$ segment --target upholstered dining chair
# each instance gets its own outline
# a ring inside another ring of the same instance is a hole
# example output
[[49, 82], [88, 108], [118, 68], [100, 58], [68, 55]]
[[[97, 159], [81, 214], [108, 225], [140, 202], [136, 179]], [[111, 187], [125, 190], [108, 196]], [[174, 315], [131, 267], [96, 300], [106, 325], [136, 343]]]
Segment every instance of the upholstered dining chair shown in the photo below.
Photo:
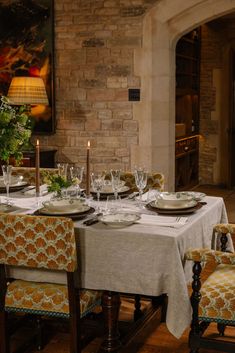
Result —
[[[213, 322], [217, 324], [218, 331], [220, 336], [224, 336], [224, 331], [226, 326], [235, 326], [235, 253], [232, 253], [207, 249], [191, 249], [186, 252], [186, 260], [194, 261], [193, 270], [193, 276], [191, 301], [193, 313], [192, 315], [191, 330], [189, 336], [189, 345], [191, 353], [195, 353], [199, 352], [199, 348], [207, 348], [217, 350], [224, 352], [235, 352], [235, 341], [227, 340], [223, 339], [219, 340], [203, 336], [203, 335], [209, 324]], [[215, 269], [208, 277], [202, 285], [200, 277], [202, 267], [202, 263], [212, 263]], [[224, 225], [220, 224], [215, 226], [215, 230], [224, 234], [232, 232], [235, 225]]]
[[[15, 176], [23, 176], [24, 181], [28, 182], [31, 185], [35, 185], [36, 172], [35, 167], [13, 167], [12, 170], [12, 175]], [[44, 182], [45, 175], [46, 173], [53, 174], [58, 174], [58, 169], [56, 168], [40, 168], [40, 184], [43, 184]]]
[[[162, 173], [154, 172], [153, 173], [149, 173], [147, 179], [147, 185], [146, 190], [150, 189], [148, 188], [154, 189], [158, 189], [156, 190], [163, 191], [164, 189], [164, 176]], [[138, 188], [136, 187], [135, 178], [134, 174], [130, 172], [125, 172], [121, 174], [121, 180], [125, 181], [125, 185], [126, 185], [131, 188], [130, 189], [134, 191], [138, 191]]]
[[[146, 191], [150, 188], [152, 189], [156, 189], [160, 191], [163, 191], [164, 189], [164, 176], [162, 173], [154, 172], [148, 174]], [[135, 178], [134, 174], [131, 172], [122, 172], [120, 178], [120, 179], [124, 181], [126, 186], [127, 186], [133, 191], [138, 191], [138, 188], [136, 187]], [[110, 173], [106, 173], [105, 179], [110, 179]]]
[[[20, 313], [59, 318], [68, 318], [70, 326], [70, 353], [81, 353], [80, 330], [80, 319], [93, 310], [100, 302], [101, 292], [82, 289], [75, 287], [75, 271], [77, 268], [77, 262], [76, 247], [73, 222], [70, 219], [62, 217], [53, 217], [3, 214], [1, 212], [0, 217], [0, 338], [0, 353], [10, 353], [10, 335], [8, 331], [7, 319], [9, 313]], [[67, 285], [45, 282], [35, 282], [17, 279], [9, 279], [7, 275], [10, 266], [21, 267], [26, 267], [32, 270], [45, 269], [58, 272], [63, 271], [67, 276]], [[43, 334], [39, 330], [38, 337]]]

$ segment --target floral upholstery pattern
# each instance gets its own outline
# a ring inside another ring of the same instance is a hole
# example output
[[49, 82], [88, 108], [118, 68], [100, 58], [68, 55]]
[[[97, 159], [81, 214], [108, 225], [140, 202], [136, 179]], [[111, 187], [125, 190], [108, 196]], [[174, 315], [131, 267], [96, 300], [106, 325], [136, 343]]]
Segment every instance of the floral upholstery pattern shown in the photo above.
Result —
[[185, 256], [187, 260], [191, 260], [197, 262], [211, 262], [219, 264], [226, 264], [235, 265], [235, 253], [229, 253], [218, 251], [207, 249], [190, 249], [186, 252]]
[[[164, 175], [160, 173], [153, 173], [148, 175], [147, 183], [147, 187], [146, 189], [150, 188], [160, 190], [158, 191], [163, 191], [164, 189]], [[123, 174], [122, 172], [120, 179], [124, 181], [125, 181], [125, 185], [129, 187], [130, 189], [134, 191], [138, 191], [137, 186], [136, 188], [135, 178], [134, 174], [130, 172], [124, 172]], [[107, 179], [111, 177], [110, 176], [108, 173], [106, 176]]]
[[219, 264], [203, 284], [200, 291], [201, 295], [201, 299], [199, 303], [199, 320], [210, 322], [211, 321], [224, 324], [235, 324], [235, 253], [229, 253], [207, 249], [189, 249], [185, 256], [187, 260], [191, 260], [195, 262], [212, 262], [215, 264]]
[[[5, 301], [5, 310], [9, 312], [13, 312], [36, 313], [42, 315], [62, 317], [69, 317], [69, 307], [67, 286], [58, 284], [32, 282], [20, 280], [15, 280], [8, 285]], [[100, 303], [101, 296], [101, 292], [89, 290], [80, 290], [80, 303], [81, 317], [85, 316], [89, 312], [98, 304]]]
[[9, 265], [30, 267], [37, 268], [46, 268], [56, 270], [62, 270], [70, 272], [74, 271], [76, 267], [76, 248], [73, 223], [71, 219], [60, 217], [51, 217], [18, 215], [6, 214], [0, 214], [0, 263]]
[[216, 224], [213, 229], [215, 232], [222, 233], [231, 233], [229, 234], [235, 233], [235, 224], [231, 224], [232, 223], [228, 224]]
[[201, 294], [202, 296], [199, 305], [199, 320], [208, 321], [212, 321], [225, 324], [235, 324], [235, 266], [223, 264], [218, 266], [217, 266], [215, 270], [203, 284], [201, 290]]
[[[24, 179], [23, 180], [27, 182], [27, 183], [31, 185], [35, 185], [35, 168], [33, 167], [13, 167], [12, 170], [12, 175], [15, 176], [23, 176]], [[58, 173], [58, 169], [56, 168], [40, 168], [40, 183], [42, 184], [44, 183], [44, 179], [45, 173], [56, 174]]]
[[[33, 268], [41, 268], [71, 272], [74, 272], [77, 267], [77, 262], [76, 247], [73, 222], [70, 218], [4, 214], [0, 214], [0, 264], [19, 266], [23, 266]], [[69, 311], [68, 290], [67, 285], [63, 285], [51, 283], [42, 283], [19, 280], [14, 280], [7, 285], [5, 300], [5, 310], [9, 311], [26, 312], [34, 314], [40, 314], [52, 316], [69, 317]], [[88, 290], [80, 290], [80, 299], [81, 316], [85, 315], [100, 303], [101, 296], [101, 292]]]

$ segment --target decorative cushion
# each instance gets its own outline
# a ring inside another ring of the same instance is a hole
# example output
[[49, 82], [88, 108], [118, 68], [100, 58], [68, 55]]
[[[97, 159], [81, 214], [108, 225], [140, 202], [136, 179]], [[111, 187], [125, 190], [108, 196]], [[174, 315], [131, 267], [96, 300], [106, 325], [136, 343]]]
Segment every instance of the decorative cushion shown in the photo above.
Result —
[[208, 321], [214, 321], [219, 323], [228, 324], [235, 324], [235, 266], [231, 265], [221, 264], [223, 265], [218, 265], [214, 272], [207, 279], [202, 286], [201, 291], [202, 296], [199, 305], [199, 320]]
[[[5, 301], [5, 311], [20, 312], [44, 315], [64, 317], [69, 317], [68, 291], [66, 285], [32, 282], [20, 280], [15, 280], [8, 285]], [[100, 304], [101, 298], [101, 292], [89, 290], [80, 290], [80, 303], [81, 317], [85, 316], [89, 312], [97, 305]]]
[[73, 220], [62, 217], [52, 217], [6, 214], [0, 214], [0, 263], [15, 266], [23, 266], [35, 268], [46, 268], [56, 270], [62, 270], [70, 272], [75, 270], [77, 263], [75, 238]]
[[[36, 172], [34, 167], [13, 167], [12, 171], [12, 175], [17, 176], [23, 176], [24, 180], [25, 181], [29, 184], [31, 185], [35, 185], [35, 182]], [[44, 182], [45, 172], [47, 173], [54, 174], [58, 174], [58, 169], [54, 168], [40, 168], [40, 183], [43, 184]]]

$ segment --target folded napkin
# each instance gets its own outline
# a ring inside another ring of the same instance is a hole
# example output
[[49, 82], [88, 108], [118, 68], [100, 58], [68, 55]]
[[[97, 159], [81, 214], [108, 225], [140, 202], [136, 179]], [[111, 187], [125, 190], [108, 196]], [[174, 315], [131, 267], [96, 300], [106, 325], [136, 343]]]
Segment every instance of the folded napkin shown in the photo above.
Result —
[[[25, 192], [23, 189], [22, 193], [25, 195], [30, 196], [35, 196], [36, 192], [36, 187], [30, 187], [27, 189], [26, 187]], [[47, 194], [48, 191], [47, 188], [48, 187], [47, 184], [44, 184], [40, 186], [40, 194], [43, 195]]]
[[[150, 190], [146, 192], [142, 195], [142, 201], [147, 202], [149, 202], [156, 199], [156, 198], [159, 193], [159, 191], [155, 189], [151, 189], [153, 190]], [[137, 195], [136, 200], [140, 200], [140, 196], [138, 196]]]
[[188, 218], [186, 217], [182, 217], [162, 216], [145, 214], [141, 214], [141, 219], [136, 222], [136, 223], [148, 225], [152, 225], [159, 226], [175, 228], [179, 228], [186, 224], [186, 223], [188, 220]]

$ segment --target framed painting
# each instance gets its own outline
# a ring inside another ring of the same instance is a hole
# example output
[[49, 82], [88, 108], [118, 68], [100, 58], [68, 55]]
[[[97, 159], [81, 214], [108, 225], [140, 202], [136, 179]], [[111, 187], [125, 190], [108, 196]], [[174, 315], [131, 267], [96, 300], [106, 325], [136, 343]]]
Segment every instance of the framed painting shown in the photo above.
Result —
[[0, 5], [0, 95], [7, 95], [8, 90], [11, 81], [14, 76], [39, 76], [43, 79], [48, 97], [49, 105], [39, 105], [31, 106], [31, 112], [34, 122], [34, 126], [33, 133], [48, 135], [54, 133], [55, 127], [54, 78], [53, 62], [54, 44], [54, 0], [1, 0]]

